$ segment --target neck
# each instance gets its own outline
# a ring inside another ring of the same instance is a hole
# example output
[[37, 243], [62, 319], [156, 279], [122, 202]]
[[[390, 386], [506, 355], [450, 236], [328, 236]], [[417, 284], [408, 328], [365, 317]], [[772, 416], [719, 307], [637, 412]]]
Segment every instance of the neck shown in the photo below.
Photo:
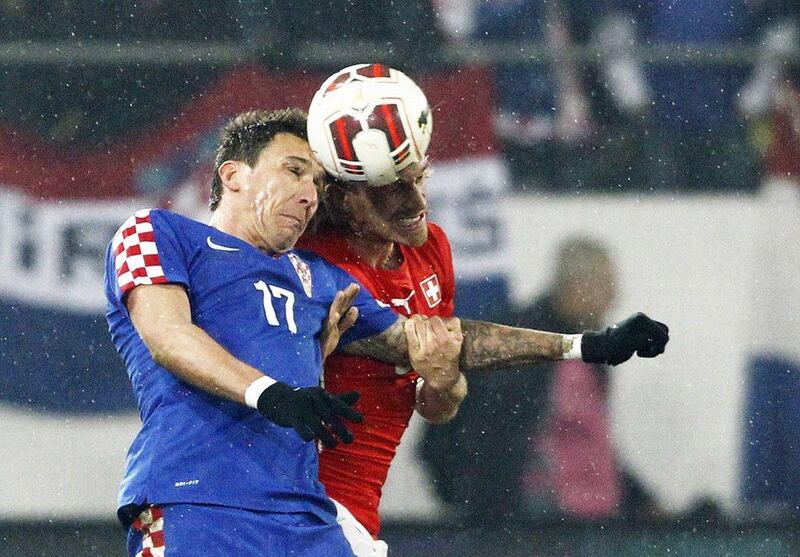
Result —
[[394, 242], [372, 239], [350, 233], [346, 235], [349, 247], [364, 261], [373, 268], [394, 269], [398, 267], [402, 262], [402, 257], [399, 248]]
[[225, 209], [219, 206], [213, 213], [208, 222], [208, 225], [221, 231], [243, 240], [261, 250], [265, 251], [258, 239], [251, 234], [248, 234], [246, 227], [243, 226], [241, 215], [237, 218], [233, 212]]
[[230, 216], [222, 207], [218, 207], [212, 214], [208, 222], [209, 226], [216, 228], [221, 231], [246, 241], [250, 241], [245, 236], [243, 230], [237, 221]]

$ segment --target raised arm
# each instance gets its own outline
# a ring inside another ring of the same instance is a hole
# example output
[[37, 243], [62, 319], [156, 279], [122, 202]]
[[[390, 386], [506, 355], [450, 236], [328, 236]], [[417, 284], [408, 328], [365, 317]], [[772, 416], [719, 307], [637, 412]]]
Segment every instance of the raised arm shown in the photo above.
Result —
[[347, 354], [366, 357], [403, 367], [411, 367], [409, 358], [408, 345], [405, 330], [405, 323], [407, 319], [403, 316], [399, 316], [398, 320], [391, 326], [379, 334], [352, 342], [340, 348], [341, 351]]
[[[459, 359], [461, 372], [481, 371], [534, 363], [544, 360], [562, 359], [572, 346], [574, 336], [512, 327], [482, 321], [460, 320], [463, 337]], [[364, 356], [401, 366], [410, 366], [407, 340], [404, 331], [406, 318], [401, 317], [396, 324], [380, 334], [348, 344], [342, 349], [345, 353]], [[447, 323], [458, 321], [458, 318], [448, 318]]]
[[487, 322], [462, 319], [461, 326], [464, 337], [460, 358], [461, 369], [465, 372], [486, 371], [517, 366], [524, 366], [537, 363], [541, 361], [562, 359], [572, 348], [575, 335], [570, 335], [513, 327]]
[[669, 331], [666, 325], [650, 318], [642, 313], [636, 313], [624, 320], [601, 331], [585, 331], [580, 334], [565, 334], [510, 327], [478, 321], [461, 320], [464, 337], [461, 355], [461, 371], [490, 370], [505, 367], [533, 364], [543, 360], [580, 359], [585, 362], [617, 365], [626, 361], [635, 354], [643, 358], [652, 358], [664, 352], [669, 336]]
[[[635, 354], [641, 357], [651, 358], [663, 353], [669, 338], [667, 326], [638, 312], [630, 317], [602, 331], [585, 331], [581, 334], [558, 333], [519, 328], [479, 321], [461, 320], [461, 327], [464, 337], [460, 355], [461, 372], [491, 371], [495, 369], [534, 364], [544, 360], [558, 360], [568, 358], [581, 359], [586, 362], [616, 365], [627, 360]], [[348, 344], [343, 349], [346, 353], [365, 356], [397, 365], [408, 366], [408, 347], [403, 329], [405, 318], [400, 318], [397, 323], [379, 335]]]

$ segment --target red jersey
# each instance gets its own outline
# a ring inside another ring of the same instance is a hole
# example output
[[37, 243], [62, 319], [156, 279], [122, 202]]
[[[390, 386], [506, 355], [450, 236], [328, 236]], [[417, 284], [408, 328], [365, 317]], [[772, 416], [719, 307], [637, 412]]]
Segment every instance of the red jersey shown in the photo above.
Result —
[[[365, 416], [362, 424], [348, 424], [356, 437], [352, 444], [340, 444], [334, 449], [324, 449], [320, 456], [320, 478], [330, 496], [346, 507], [373, 536], [377, 536], [380, 526], [378, 508], [383, 487], [392, 460], [415, 407], [417, 374], [369, 358], [334, 354], [327, 358], [324, 371], [324, 387], [334, 393], [357, 391], [362, 394], [356, 408]], [[379, 301], [407, 317], [413, 314], [447, 317], [453, 314], [455, 289], [451, 250], [446, 235], [437, 225], [429, 223], [427, 243], [415, 248], [399, 245], [404, 261], [398, 269], [376, 269], [364, 262], [349, 247], [344, 237], [331, 230], [303, 237], [298, 247], [312, 251], [348, 272]]]

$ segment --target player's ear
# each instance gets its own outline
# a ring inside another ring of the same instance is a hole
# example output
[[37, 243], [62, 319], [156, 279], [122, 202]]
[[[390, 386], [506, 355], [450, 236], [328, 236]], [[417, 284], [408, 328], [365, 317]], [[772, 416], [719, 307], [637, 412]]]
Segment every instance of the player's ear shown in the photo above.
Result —
[[241, 180], [243, 176], [242, 173], [243, 170], [241, 161], [227, 160], [220, 165], [218, 172], [222, 185], [227, 189], [234, 191], [239, 191], [242, 186]]

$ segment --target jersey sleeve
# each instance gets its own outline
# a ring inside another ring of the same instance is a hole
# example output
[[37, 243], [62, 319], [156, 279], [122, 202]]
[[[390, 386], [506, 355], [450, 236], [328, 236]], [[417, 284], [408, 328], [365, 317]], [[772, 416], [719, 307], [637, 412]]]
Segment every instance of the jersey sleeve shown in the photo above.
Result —
[[394, 324], [398, 318], [398, 314], [391, 309], [380, 304], [361, 283], [339, 267], [329, 264], [333, 268], [336, 279], [337, 287], [340, 291], [353, 282], [359, 283], [360, 290], [352, 305], [358, 309], [359, 314], [355, 324], [342, 335], [339, 346], [343, 346], [354, 341], [381, 333]]
[[124, 222], [112, 239], [107, 273], [116, 277], [114, 290], [116, 298], [120, 301], [136, 286], [149, 284], [176, 283], [188, 286], [188, 265], [184, 250], [173, 223], [169, 222], [167, 215], [161, 212], [147, 209], [138, 211]]

